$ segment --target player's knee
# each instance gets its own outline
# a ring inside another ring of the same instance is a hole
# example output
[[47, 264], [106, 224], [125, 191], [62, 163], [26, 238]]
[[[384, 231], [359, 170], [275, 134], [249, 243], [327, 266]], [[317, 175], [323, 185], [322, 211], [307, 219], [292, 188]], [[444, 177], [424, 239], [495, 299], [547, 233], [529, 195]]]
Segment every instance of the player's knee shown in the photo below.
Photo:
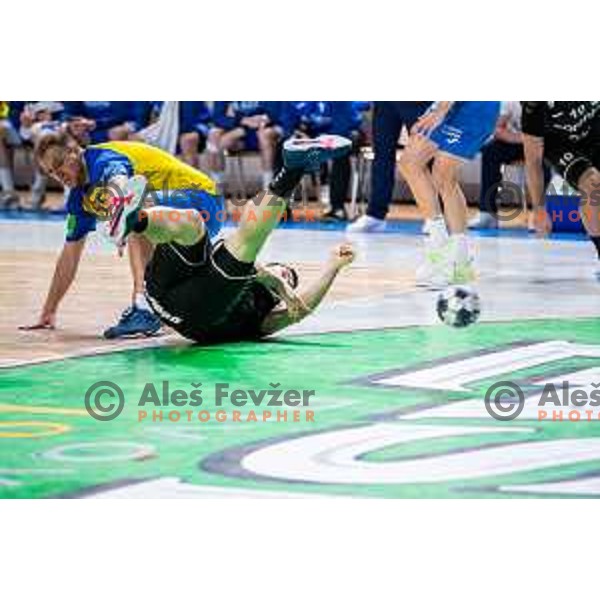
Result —
[[456, 184], [457, 174], [457, 169], [455, 164], [445, 160], [435, 159], [432, 169], [432, 175], [436, 184], [440, 189], [448, 186], [453, 186]]
[[188, 153], [197, 151], [199, 140], [199, 134], [195, 132], [190, 132], [181, 134], [180, 139], [180, 145], [183, 152]]
[[208, 152], [213, 153], [218, 153], [220, 146], [220, 141], [223, 134], [222, 130], [218, 129], [214, 129], [209, 132], [207, 144], [207, 148]]
[[578, 181], [578, 190], [589, 193], [593, 191], [597, 191], [600, 186], [600, 171], [594, 167], [589, 167], [579, 176]]
[[183, 221], [177, 229], [176, 242], [182, 245], [192, 245], [196, 243], [206, 235], [206, 227], [203, 216], [200, 211], [193, 209], [185, 210], [185, 214]]
[[398, 165], [401, 173], [404, 177], [408, 178], [416, 172], [420, 171], [425, 167], [424, 163], [418, 154], [411, 150], [407, 149], [402, 152]]

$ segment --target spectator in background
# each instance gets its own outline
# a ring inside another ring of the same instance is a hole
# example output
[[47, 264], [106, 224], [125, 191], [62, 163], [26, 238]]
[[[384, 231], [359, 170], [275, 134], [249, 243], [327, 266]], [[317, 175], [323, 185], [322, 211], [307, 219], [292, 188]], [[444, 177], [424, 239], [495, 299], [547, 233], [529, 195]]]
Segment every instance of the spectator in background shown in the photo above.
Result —
[[82, 145], [101, 143], [109, 141], [118, 141], [127, 140], [135, 131], [137, 127], [138, 111], [137, 103], [128, 101], [72, 101], [64, 103], [65, 111], [65, 120], [68, 125], [68, 132]]
[[[300, 101], [288, 103], [284, 118], [286, 137], [307, 138], [313, 138], [321, 134], [332, 133], [333, 119], [333, 106], [336, 102], [322, 101]], [[328, 178], [329, 164], [323, 163], [318, 174], [311, 175], [314, 184], [318, 175], [319, 185], [320, 198], [326, 205], [330, 205]], [[281, 156], [282, 142], [278, 146], [278, 155]], [[277, 160], [277, 167], [281, 166]]]
[[225, 167], [224, 156], [224, 151], [256, 150], [260, 151], [262, 166], [262, 183], [265, 188], [272, 179], [277, 144], [283, 133], [282, 126], [279, 122], [282, 102], [238, 101], [216, 101], [213, 108], [213, 118], [214, 128], [210, 131], [208, 140], [209, 168], [212, 178], [221, 186]]
[[396, 166], [396, 151], [399, 137], [404, 125], [409, 131], [412, 126], [431, 104], [431, 101], [406, 102], [402, 101], [385, 102], [374, 102], [373, 125], [373, 141], [374, 159], [371, 170], [371, 194], [366, 213], [347, 227], [349, 232], [376, 232], [385, 230], [385, 219], [391, 203], [395, 180]]
[[[277, 145], [275, 160], [275, 171], [279, 170], [283, 166], [281, 158], [281, 152], [284, 140], [294, 136], [299, 137], [313, 137], [325, 133], [341, 135], [352, 139], [357, 145], [361, 134], [362, 116], [370, 107], [370, 102], [344, 102], [332, 101], [296, 102], [280, 102], [279, 113], [279, 121], [282, 133]], [[327, 221], [346, 221], [347, 217], [344, 206], [347, 196], [351, 173], [351, 159], [349, 155], [332, 161], [331, 165], [329, 203], [330, 207], [323, 213], [322, 220]]]
[[334, 102], [324, 101], [314, 101], [310, 102], [294, 102], [297, 113], [297, 120], [295, 128], [294, 135], [298, 137], [315, 137], [322, 134], [330, 133], [333, 122], [333, 108]]
[[0, 208], [10, 207], [19, 203], [19, 197], [15, 191], [13, 173], [13, 149], [21, 143], [17, 130], [18, 116], [21, 103], [15, 102], [0, 101]]
[[[173, 109], [176, 115], [176, 120], [173, 124], [174, 128], [173, 150], [176, 154], [180, 154], [183, 161], [195, 168], [199, 168], [199, 160], [200, 154], [205, 149], [210, 128], [211, 113], [206, 101], [182, 101], [172, 102], [148, 101], [136, 103], [136, 133], [132, 135], [130, 139], [161, 146], [157, 142], [151, 141], [152, 135], [148, 136], [148, 131], [156, 126], [165, 105], [170, 104], [176, 105]], [[162, 147], [167, 151], [172, 151], [168, 147]]]
[[199, 157], [206, 147], [210, 128], [211, 113], [205, 101], [181, 101], [179, 104], [179, 114], [180, 118], [179, 133], [179, 144], [182, 160], [195, 168], [199, 168]]
[[[63, 103], [55, 101], [39, 101], [25, 104], [20, 116], [20, 135], [23, 141], [34, 146], [46, 135], [62, 131], [65, 127], [63, 120]], [[44, 202], [48, 178], [40, 172], [40, 170], [36, 163], [34, 173], [34, 178], [31, 189], [31, 208], [38, 210]]]
[[[348, 219], [345, 207], [351, 175], [351, 154], [332, 160], [330, 178], [330, 207], [322, 214], [322, 220], [328, 222], [342, 222]], [[332, 119], [330, 133], [343, 136], [352, 140], [354, 151], [360, 146], [361, 136], [362, 114], [369, 110], [369, 102], [331, 102], [331, 115]]]
[[[493, 140], [483, 147], [481, 153], [481, 171], [479, 204], [480, 210], [479, 215], [469, 222], [469, 229], [496, 229], [498, 225], [498, 211], [497, 200], [502, 188], [502, 169], [504, 165], [524, 161], [524, 150], [521, 127], [521, 106], [519, 101], [502, 102], [501, 114], [498, 121]], [[545, 187], [550, 182], [550, 169], [546, 166], [544, 170]]]

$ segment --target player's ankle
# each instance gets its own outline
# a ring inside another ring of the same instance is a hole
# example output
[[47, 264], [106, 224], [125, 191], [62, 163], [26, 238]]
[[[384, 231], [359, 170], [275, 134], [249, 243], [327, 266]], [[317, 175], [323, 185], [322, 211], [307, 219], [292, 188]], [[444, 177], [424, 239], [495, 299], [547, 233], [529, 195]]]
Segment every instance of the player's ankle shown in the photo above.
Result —
[[300, 169], [293, 169], [284, 166], [280, 170], [274, 177], [267, 187], [267, 191], [281, 198], [288, 200], [292, 197], [294, 191], [301, 181], [304, 174], [304, 171]]

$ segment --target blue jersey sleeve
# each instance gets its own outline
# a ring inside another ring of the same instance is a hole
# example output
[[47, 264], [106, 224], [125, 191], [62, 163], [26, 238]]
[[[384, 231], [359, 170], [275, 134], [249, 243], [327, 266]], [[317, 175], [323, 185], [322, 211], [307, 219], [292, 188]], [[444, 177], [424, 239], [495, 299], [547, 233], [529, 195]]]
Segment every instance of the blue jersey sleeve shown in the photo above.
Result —
[[78, 241], [96, 228], [96, 218], [83, 209], [84, 194], [93, 194], [96, 187], [106, 184], [114, 177], [119, 176], [133, 177], [134, 173], [133, 166], [127, 157], [111, 150], [90, 147], [86, 150], [84, 154], [88, 174], [89, 182], [87, 186], [74, 188], [70, 191], [67, 201], [67, 224], [66, 237], [67, 241]]
[[96, 218], [85, 212], [82, 207], [84, 190], [78, 187], [70, 190], [67, 201], [67, 216], [65, 238], [67, 242], [73, 242], [81, 240], [89, 233], [95, 230], [96, 226]]
[[88, 175], [91, 185], [98, 185], [106, 184], [112, 178], [118, 176], [123, 176], [132, 177], [134, 174], [134, 169], [129, 159], [124, 155], [111, 150], [95, 148], [88, 148], [85, 153], [85, 158], [88, 171]]

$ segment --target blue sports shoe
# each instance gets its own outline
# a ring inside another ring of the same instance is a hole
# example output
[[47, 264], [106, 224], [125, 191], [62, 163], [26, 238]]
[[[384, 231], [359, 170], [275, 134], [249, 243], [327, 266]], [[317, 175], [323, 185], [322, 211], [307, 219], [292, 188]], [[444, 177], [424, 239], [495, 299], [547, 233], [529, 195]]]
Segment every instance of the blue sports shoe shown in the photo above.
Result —
[[115, 339], [128, 336], [139, 335], [151, 336], [157, 333], [161, 326], [160, 319], [149, 310], [131, 306], [124, 311], [117, 325], [111, 327], [105, 330], [103, 335], [107, 339]]
[[294, 170], [315, 171], [319, 169], [320, 165], [326, 161], [342, 157], [349, 153], [352, 147], [352, 141], [344, 137], [335, 135], [322, 135], [315, 138], [291, 138], [284, 143], [283, 150], [283, 159], [286, 167]]

